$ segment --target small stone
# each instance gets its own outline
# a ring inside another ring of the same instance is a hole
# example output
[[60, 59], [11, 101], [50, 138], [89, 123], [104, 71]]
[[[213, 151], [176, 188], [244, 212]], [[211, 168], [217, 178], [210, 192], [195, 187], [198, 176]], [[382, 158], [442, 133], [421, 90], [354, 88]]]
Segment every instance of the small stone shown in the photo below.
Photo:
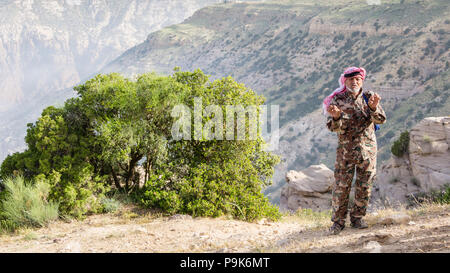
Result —
[[364, 248], [370, 252], [371, 253], [381, 253], [381, 248], [382, 248], [380, 244], [376, 241], [369, 241]]
[[264, 218], [260, 220], [256, 223], [260, 225], [265, 225], [267, 221], [266, 218]]
[[215, 252], [219, 253], [229, 253], [230, 252], [228, 248], [225, 247], [225, 248], [220, 249]]
[[195, 250], [199, 248], [199, 246], [195, 244], [191, 244], [189, 248], [192, 250]]
[[73, 253], [80, 253], [81, 251], [81, 244], [78, 242], [70, 242], [64, 247], [64, 251], [66, 252]]
[[413, 221], [411, 221], [407, 224], [410, 225], [414, 225], [417, 224]]
[[389, 234], [376, 234], [374, 239], [379, 243], [386, 244], [391, 244], [397, 241], [397, 239], [391, 235]]
[[140, 233], [147, 233], [147, 230], [145, 228], [141, 227], [137, 227], [135, 230], [135, 232]]

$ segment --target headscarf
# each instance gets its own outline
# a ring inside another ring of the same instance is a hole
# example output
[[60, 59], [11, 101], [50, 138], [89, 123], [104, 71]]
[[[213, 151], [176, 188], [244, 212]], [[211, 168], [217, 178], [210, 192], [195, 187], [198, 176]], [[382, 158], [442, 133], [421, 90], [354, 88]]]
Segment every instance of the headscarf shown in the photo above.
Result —
[[327, 97], [323, 100], [323, 112], [325, 116], [327, 114], [327, 110], [334, 96], [341, 93], [345, 92], [346, 90], [345, 82], [346, 78], [345, 76], [349, 77], [348, 73], [349, 74], [351, 74], [357, 72], [361, 73], [359, 74], [362, 78], [362, 80], [364, 80], [366, 75], [366, 71], [364, 68], [360, 67], [361, 68], [355, 67], [350, 67], [346, 69], [345, 69], [344, 73], [340, 75], [339, 82], [339, 86], [340, 87], [335, 90]]

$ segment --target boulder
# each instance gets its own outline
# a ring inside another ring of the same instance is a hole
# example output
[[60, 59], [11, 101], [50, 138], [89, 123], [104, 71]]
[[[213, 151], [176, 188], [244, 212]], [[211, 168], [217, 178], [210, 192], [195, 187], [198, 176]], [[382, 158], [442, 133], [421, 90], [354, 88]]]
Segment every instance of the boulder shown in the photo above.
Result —
[[286, 185], [281, 189], [280, 209], [285, 210], [295, 211], [300, 208], [309, 208], [318, 211], [327, 210], [331, 208], [331, 188], [334, 181], [334, 173], [323, 164], [318, 165], [313, 165], [301, 171], [290, 170], [286, 175]]
[[408, 152], [401, 158], [393, 156], [384, 164], [378, 172], [373, 191], [372, 198], [376, 200], [380, 200], [384, 203], [394, 204], [404, 204], [408, 203], [408, 197], [418, 193], [426, 193], [434, 190], [438, 190], [446, 184], [450, 183], [450, 116], [445, 117], [432, 117], [426, 118], [420, 122], [410, 130], [410, 139]]
[[407, 156], [401, 157], [403, 158], [392, 157], [384, 164], [380, 168], [377, 173], [377, 177], [374, 183], [372, 193], [372, 203], [378, 203], [380, 200], [383, 205], [398, 205], [407, 203], [408, 195], [420, 192], [420, 186], [418, 180], [413, 177], [409, 160]]
[[426, 192], [433, 190], [438, 189], [445, 184], [450, 182], [450, 152], [449, 148], [450, 144], [450, 116], [448, 117], [431, 117], [423, 120], [411, 130], [410, 135], [409, 152], [409, 156], [411, 164], [412, 175], [418, 179], [421, 189]]

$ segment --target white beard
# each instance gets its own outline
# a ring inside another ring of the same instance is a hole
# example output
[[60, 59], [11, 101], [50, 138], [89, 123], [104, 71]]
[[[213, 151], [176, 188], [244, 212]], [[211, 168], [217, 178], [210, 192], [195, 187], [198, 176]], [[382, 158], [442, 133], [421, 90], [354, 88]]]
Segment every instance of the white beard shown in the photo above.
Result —
[[352, 89], [348, 87], [346, 87], [348, 91], [352, 92], [353, 93], [358, 93], [360, 90], [360, 88], [354, 89]]

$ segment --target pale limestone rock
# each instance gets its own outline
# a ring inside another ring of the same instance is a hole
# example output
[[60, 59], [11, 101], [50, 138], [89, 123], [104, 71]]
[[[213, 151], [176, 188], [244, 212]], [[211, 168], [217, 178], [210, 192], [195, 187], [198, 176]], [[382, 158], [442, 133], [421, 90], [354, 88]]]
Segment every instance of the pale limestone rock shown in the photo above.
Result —
[[409, 150], [401, 159], [394, 156], [378, 170], [377, 179], [374, 185], [373, 198], [387, 201], [392, 204], [399, 203], [407, 203], [408, 196], [421, 192], [428, 192], [439, 189], [444, 185], [450, 182], [450, 116], [445, 117], [432, 117], [426, 118], [416, 125], [410, 132]]
[[411, 217], [408, 215], [403, 213], [399, 213], [386, 217], [382, 218], [377, 222], [380, 224], [386, 225], [397, 224], [407, 224], [411, 222]]
[[381, 253], [381, 250], [382, 246], [376, 241], [369, 241], [364, 248], [370, 252], [371, 253]]
[[401, 213], [402, 214], [396, 214], [392, 216], [393, 220], [394, 220], [394, 224], [407, 224], [411, 221], [411, 217], [409, 215]]
[[324, 193], [330, 191], [333, 179], [333, 172], [324, 165], [322, 164], [320, 165], [313, 165], [306, 169], [302, 171], [298, 172], [292, 170], [287, 173], [286, 179], [291, 186], [293, 188], [297, 191], [306, 194]]
[[82, 248], [80, 243], [77, 241], [70, 241], [70, 242], [66, 244], [63, 250], [63, 252], [68, 253], [80, 253], [82, 252]]
[[331, 187], [334, 182], [334, 173], [324, 165], [320, 164], [321, 165], [313, 165], [306, 169], [298, 172], [292, 170], [287, 173], [286, 178], [287, 184], [282, 188], [280, 202], [280, 209], [295, 211], [300, 208], [309, 208], [317, 211], [328, 210], [331, 206]]
[[140, 233], [147, 234], [148, 232], [146, 228], [142, 227], [136, 227], [135, 230], [136, 233]]

